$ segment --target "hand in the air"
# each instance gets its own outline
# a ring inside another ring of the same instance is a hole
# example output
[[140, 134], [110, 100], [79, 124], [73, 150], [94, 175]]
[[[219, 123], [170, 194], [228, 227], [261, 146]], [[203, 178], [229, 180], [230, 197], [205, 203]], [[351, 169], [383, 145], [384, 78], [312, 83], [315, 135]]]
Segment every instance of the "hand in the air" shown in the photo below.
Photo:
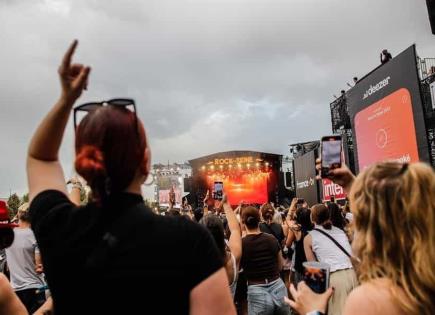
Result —
[[[342, 186], [346, 193], [349, 193], [355, 177], [354, 175], [347, 166], [343, 163], [341, 167], [339, 168], [333, 169], [329, 171], [329, 175], [328, 178], [338, 185]], [[320, 171], [321, 167], [321, 159], [317, 158], [319, 159], [316, 159], [316, 168], [319, 172]], [[320, 176], [317, 176], [318, 179], [320, 179]]]
[[64, 56], [61, 64], [58, 71], [60, 78], [62, 89], [62, 97], [66, 100], [72, 105], [80, 96], [83, 90], [87, 88], [88, 79], [91, 68], [82, 64], [71, 64], [73, 55], [78, 44], [78, 40], [74, 40], [68, 49]]
[[328, 288], [326, 292], [322, 294], [318, 294], [314, 292], [303, 282], [298, 283], [297, 291], [292, 283], [290, 287], [291, 294], [294, 300], [291, 300], [286, 297], [284, 298], [285, 302], [294, 309], [300, 314], [304, 314], [308, 313], [312, 311], [320, 311], [326, 314], [326, 308], [329, 300], [333, 293], [333, 288]]

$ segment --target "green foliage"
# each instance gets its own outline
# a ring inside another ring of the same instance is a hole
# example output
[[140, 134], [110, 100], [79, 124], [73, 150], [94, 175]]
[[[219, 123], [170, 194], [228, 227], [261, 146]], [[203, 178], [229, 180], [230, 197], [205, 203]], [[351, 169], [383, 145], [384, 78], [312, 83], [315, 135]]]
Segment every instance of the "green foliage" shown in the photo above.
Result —
[[23, 195], [21, 199], [21, 204], [23, 204], [27, 202], [29, 202], [29, 194], [27, 193]]
[[8, 198], [7, 205], [9, 210], [9, 214], [10, 218], [13, 218], [17, 213], [18, 209], [21, 204], [21, 200], [20, 199], [16, 193], [14, 193]]

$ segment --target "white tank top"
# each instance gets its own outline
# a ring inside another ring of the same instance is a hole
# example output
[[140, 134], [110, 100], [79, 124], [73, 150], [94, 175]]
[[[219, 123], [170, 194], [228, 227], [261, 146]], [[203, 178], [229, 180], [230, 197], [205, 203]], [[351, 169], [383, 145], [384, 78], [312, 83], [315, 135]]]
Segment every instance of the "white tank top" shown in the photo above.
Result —
[[[330, 272], [345, 269], [352, 268], [351, 262], [348, 256], [335, 244], [328, 237], [317, 231], [313, 230], [309, 232], [312, 238], [312, 248], [315, 255], [318, 261], [321, 262], [326, 263], [330, 265]], [[349, 254], [352, 254], [351, 246], [346, 235], [342, 230], [337, 228], [333, 226], [330, 230], [324, 229], [322, 226], [316, 225], [315, 228], [324, 231], [337, 241]]]

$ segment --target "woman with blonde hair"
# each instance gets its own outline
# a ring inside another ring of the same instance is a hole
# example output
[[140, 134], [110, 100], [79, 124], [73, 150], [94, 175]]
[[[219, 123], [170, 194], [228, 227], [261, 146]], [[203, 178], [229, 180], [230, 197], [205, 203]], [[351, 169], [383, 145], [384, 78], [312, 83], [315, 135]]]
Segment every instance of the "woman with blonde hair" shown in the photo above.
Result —
[[[350, 192], [350, 204], [354, 215], [355, 231], [355, 239], [352, 245], [355, 253], [360, 259], [358, 274], [361, 284], [348, 297], [344, 310], [344, 315], [375, 314], [412, 314], [435, 314], [435, 238], [435, 173], [431, 167], [423, 163], [403, 164], [396, 162], [383, 162], [368, 167], [355, 179], [349, 170], [345, 167], [333, 171], [331, 178]], [[295, 301], [286, 301], [301, 314], [312, 312], [325, 313], [327, 301], [332, 294], [332, 289], [320, 295], [314, 293], [303, 283], [296, 292], [294, 286], [292, 290]]]

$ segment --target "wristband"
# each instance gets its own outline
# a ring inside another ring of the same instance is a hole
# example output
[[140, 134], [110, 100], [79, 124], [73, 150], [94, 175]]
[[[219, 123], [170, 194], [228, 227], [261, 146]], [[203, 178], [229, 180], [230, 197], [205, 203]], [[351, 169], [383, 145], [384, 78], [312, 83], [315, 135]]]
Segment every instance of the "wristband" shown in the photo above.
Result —
[[325, 314], [317, 310], [316, 310], [314, 311], [312, 311], [305, 314], [307, 315], [325, 315]]

